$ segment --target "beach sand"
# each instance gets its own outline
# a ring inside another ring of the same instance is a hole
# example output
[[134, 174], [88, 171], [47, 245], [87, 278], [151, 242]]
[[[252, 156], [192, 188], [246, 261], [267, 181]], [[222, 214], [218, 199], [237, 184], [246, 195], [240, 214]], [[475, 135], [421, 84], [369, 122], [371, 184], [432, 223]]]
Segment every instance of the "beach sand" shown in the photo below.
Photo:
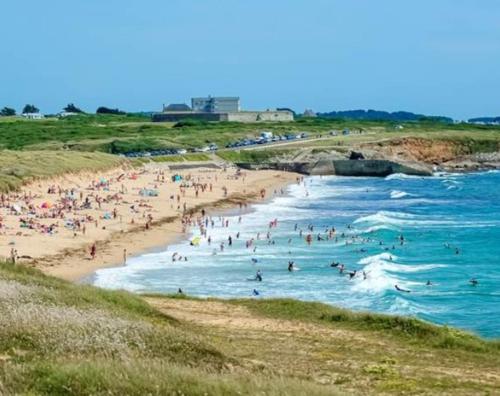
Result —
[[[123, 265], [125, 256], [129, 257], [173, 243], [184, 237], [182, 219], [186, 214], [199, 212], [204, 208], [208, 215], [222, 208], [238, 207], [242, 203], [271, 198], [276, 190], [296, 181], [298, 174], [275, 171], [242, 171], [238, 174], [236, 168], [218, 169], [200, 167], [181, 171], [169, 170], [167, 165], [150, 164], [140, 169], [117, 169], [99, 174], [68, 175], [56, 179], [39, 181], [26, 186], [20, 192], [3, 195], [0, 210], [0, 258], [10, 260], [13, 253], [17, 254], [17, 262], [32, 266], [52, 275], [75, 282], [91, 274], [100, 268]], [[91, 260], [90, 249], [95, 242], [96, 248], [95, 258]], [[172, 181], [172, 176], [179, 174], [183, 181]], [[265, 198], [261, 196], [262, 189], [266, 191]], [[83, 206], [87, 199], [89, 204]]]

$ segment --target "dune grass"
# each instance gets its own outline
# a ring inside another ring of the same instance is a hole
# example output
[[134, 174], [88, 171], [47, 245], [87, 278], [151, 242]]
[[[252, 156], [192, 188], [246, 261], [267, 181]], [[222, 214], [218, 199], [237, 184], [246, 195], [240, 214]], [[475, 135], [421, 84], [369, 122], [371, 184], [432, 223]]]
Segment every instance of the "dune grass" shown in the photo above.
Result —
[[493, 353], [500, 355], [500, 340], [494, 341], [488, 341], [470, 333], [445, 326], [439, 326], [414, 318], [371, 313], [355, 312], [320, 303], [304, 302], [291, 299], [251, 300], [233, 300], [232, 302], [246, 307], [258, 314], [270, 317], [321, 323], [331, 325], [339, 326], [357, 330], [383, 333], [386, 336], [391, 336], [399, 338], [416, 345], [425, 345], [431, 347]]
[[139, 297], [126, 292], [101, 290], [90, 286], [76, 285], [44, 275], [33, 269], [0, 263], [0, 394], [61, 395], [163, 395], [167, 394], [204, 395], [264, 394], [269, 395], [301, 394], [322, 395], [332, 394], [318, 386], [293, 379], [285, 379], [271, 375], [253, 375], [246, 370], [238, 370], [239, 362], [221, 352], [195, 330], [154, 309]]
[[[108, 291], [85, 285], [77, 285], [45, 275], [31, 268], [0, 263], [0, 394], [59, 395], [163, 395], [168, 394], [183, 395], [304, 395], [433, 393], [461, 395], [492, 391], [497, 383], [494, 374], [500, 363], [498, 344], [456, 331], [431, 325], [417, 320], [368, 314], [357, 314], [320, 304], [285, 300], [206, 300], [157, 296], [149, 300], [199, 304], [194, 315], [212, 312], [212, 304], [226, 304], [226, 309], [213, 311], [221, 321], [229, 321], [227, 326], [208, 326], [178, 319], [165, 310], [149, 305], [143, 297], [120, 291]], [[244, 318], [249, 324], [233, 328], [238, 319], [239, 311], [233, 313], [230, 307], [249, 310]], [[438, 341], [452, 336], [463, 341], [443, 344]], [[261, 327], [252, 327], [266, 321]]]
[[84, 171], [98, 171], [108, 169], [126, 164], [127, 161], [119, 157], [101, 153], [86, 153], [54, 151], [9, 151], [0, 151], [0, 191], [3, 192], [14, 190], [19, 188], [24, 184], [34, 180], [52, 177], [70, 173], [76, 173]]

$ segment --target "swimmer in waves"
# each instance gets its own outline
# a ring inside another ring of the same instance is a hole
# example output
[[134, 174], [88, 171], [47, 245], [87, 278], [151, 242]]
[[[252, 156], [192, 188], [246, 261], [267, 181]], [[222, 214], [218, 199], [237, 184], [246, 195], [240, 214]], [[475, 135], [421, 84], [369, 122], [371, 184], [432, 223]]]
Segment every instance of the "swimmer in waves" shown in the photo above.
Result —
[[411, 293], [411, 291], [406, 289], [404, 289], [400, 287], [396, 284], [395, 287], [396, 290], [400, 292]]
[[294, 261], [289, 261], [288, 264], [288, 271], [290, 272], [297, 271], [300, 269], [295, 265]]
[[473, 278], [469, 280], [469, 283], [473, 286], [477, 286], [479, 283], [477, 279]]

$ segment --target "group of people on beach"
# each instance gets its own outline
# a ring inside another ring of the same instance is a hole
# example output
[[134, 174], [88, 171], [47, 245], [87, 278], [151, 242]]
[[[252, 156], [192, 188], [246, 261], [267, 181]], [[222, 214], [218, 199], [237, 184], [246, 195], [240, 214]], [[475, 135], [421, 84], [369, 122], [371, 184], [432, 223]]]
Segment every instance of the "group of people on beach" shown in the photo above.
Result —
[[[222, 197], [227, 197], [230, 191], [225, 181], [244, 180], [247, 174], [238, 170], [233, 173], [209, 169], [205, 171], [199, 170], [195, 176], [188, 171], [180, 176], [162, 168], [145, 167], [140, 170], [128, 170], [121, 172], [109, 172], [100, 177], [76, 178], [73, 186], [68, 182], [71, 178], [48, 184], [43, 188], [41, 183], [31, 185], [20, 192], [0, 193], [0, 238], [7, 239], [11, 249], [8, 257], [13, 263], [20, 258], [30, 260], [34, 257], [18, 253], [19, 247], [26, 246], [24, 250], [37, 251], [20, 243], [35, 235], [60, 239], [71, 238], [87, 246], [85, 250], [89, 259], [94, 260], [100, 255], [99, 239], [103, 238], [105, 232], [122, 232], [130, 228], [149, 230], [156, 219], [158, 204], [152, 205], [161, 201], [161, 205], [169, 205], [172, 210], [182, 217], [184, 232], [193, 223], [192, 212], [196, 204], [196, 199], [216, 191], [221, 192]], [[189, 190], [189, 201], [186, 197]]]

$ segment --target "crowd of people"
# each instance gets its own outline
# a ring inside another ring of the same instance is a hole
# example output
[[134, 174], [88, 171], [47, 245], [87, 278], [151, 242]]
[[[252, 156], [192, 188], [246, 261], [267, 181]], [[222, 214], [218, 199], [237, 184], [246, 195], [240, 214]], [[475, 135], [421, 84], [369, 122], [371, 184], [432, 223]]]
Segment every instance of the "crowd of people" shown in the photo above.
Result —
[[[343, 231], [339, 231], [335, 225], [328, 226], [311, 224], [303, 225], [296, 223], [293, 227], [293, 236], [287, 239], [288, 248], [288, 257], [283, 258], [286, 263], [286, 270], [291, 273], [300, 270], [292, 253], [293, 247], [301, 243], [311, 246], [316, 243], [331, 243], [335, 245], [342, 244], [346, 246], [352, 246], [352, 252], [363, 254], [374, 249], [387, 253], [387, 261], [393, 261], [393, 254], [400, 249], [404, 249], [408, 242], [404, 234], [398, 234], [390, 244], [374, 235], [357, 233], [353, 225], [347, 224]], [[277, 229], [280, 223], [278, 217], [269, 220], [267, 230], [255, 232], [254, 236], [240, 241], [241, 232], [237, 231], [229, 234], [221, 240], [214, 241], [208, 230], [217, 226], [227, 228], [234, 217], [228, 218], [219, 216], [217, 220], [203, 212], [196, 220], [190, 219], [189, 225], [198, 227], [200, 238], [204, 238], [209, 246], [216, 243], [218, 247], [212, 250], [213, 256], [223, 252], [226, 248], [230, 249], [237, 240], [249, 250], [250, 263], [256, 267], [255, 275], [247, 279], [252, 281], [263, 282], [264, 278], [263, 270], [258, 266], [263, 261], [258, 256], [258, 245], [264, 243], [268, 245], [275, 245], [283, 242], [283, 238], [279, 239], [274, 238], [273, 231]], [[337, 270], [340, 275], [345, 276], [350, 280], [358, 279], [363, 282], [370, 278], [370, 271], [358, 268], [347, 268], [346, 264], [334, 260], [326, 265], [333, 269]], [[394, 290], [403, 293], [411, 293], [412, 291], [398, 284], [394, 284]], [[454, 255], [460, 255], [460, 249], [447, 243], [443, 247], [452, 250]], [[480, 283], [474, 277], [468, 281], [472, 286], [476, 286]], [[251, 293], [255, 296], [260, 296], [261, 292], [254, 288]], [[284, 195], [284, 190], [275, 190], [274, 195]], [[435, 286], [434, 282], [427, 280], [425, 286]], [[303, 178], [297, 178], [297, 183], [305, 185]], [[238, 223], [242, 223], [242, 217], [238, 216]], [[196, 243], [190, 244], [198, 246], [200, 242], [199, 238]], [[309, 195], [306, 189], [305, 198]], [[266, 192], [261, 191], [263, 198]]]
[[219, 198], [223, 199], [228, 197], [235, 182], [238, 182], [238, 192], [245, 193], [245, 185], [247, 173], [236, 169], [197, 169], [193, 172], [188, 170], [180, 174], [162, 167], [154, 168], [144, 168], [137, 170], [129, 170], [109, 172], [100, 177], [64, 177], [58, 182], [35, 182], [19, 191], [0, 194], [0, 246], [3, 251], [0, 256], [15, 263], [19, 258], [32, 259], [48, 254], [49, 250], [55, 253], [61, 249], [55, 241], [63, 242], [71, 247], [82, 246], [87, 250], [89, 259], [95, 260], [99, 255], [99, 240], [105, 239], [111, 232], [124, 232], [133, 228], [142, 227], [146, 230], [150, 228], [154, 222], [167, 214], [180, 217], [185, 230], [194, 223], [193, 210], [199, 206], [198, 201], [203, 202]]

